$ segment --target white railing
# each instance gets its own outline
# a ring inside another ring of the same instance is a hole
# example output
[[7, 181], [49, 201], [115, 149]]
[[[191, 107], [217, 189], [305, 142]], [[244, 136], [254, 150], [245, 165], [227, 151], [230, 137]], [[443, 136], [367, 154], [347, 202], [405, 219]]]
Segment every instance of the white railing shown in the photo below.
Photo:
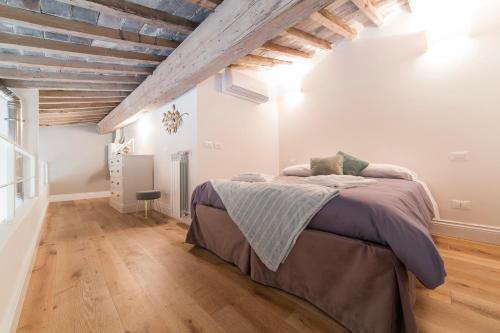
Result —
[[36, 160], [34, 156], [27, 152], [10, 139], [0, 134], [0, 224], [14, 220], [16, 210], [19, 209], [25, 200], [35, 197], [37, 189], [36, 178]]

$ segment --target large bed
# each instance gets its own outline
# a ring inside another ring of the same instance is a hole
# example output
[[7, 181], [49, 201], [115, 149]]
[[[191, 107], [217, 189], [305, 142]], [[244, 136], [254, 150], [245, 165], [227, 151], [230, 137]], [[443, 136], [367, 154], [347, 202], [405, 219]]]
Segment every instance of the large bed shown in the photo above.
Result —
[[[434, 214], [431, 201], [421, 183], [399, 179], [377, 179], [373, 185], [343, 189], [317, 212], [300, 235], [283, 263], [274, 271], [265, 266], [228, 213], [224, 204], [210, 181], [199, 185], [195, 190], [192, 197], [192, 222], [185, 242], [206, 248], [237, 267], [254, 281], [286, 291], [309, 301], [353, 332], [418, 332], [412, 308], [415, 300], [415, 275], [427, 288], [435, 288], [444, 282], [445, 273], [443, 263], [429, 233], [428, 228]], [[296, 177], [279, 177], [278, 182], [297, 184], [302, 180]]]

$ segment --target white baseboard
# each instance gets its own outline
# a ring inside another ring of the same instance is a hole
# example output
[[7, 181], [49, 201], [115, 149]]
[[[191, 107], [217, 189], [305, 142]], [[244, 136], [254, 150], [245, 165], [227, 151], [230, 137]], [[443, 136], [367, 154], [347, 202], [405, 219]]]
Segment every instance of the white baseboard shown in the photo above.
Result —
[[187, 225], [191, 225], [191, 218], [190, 216], [186, 217], [176, 218], [177, 217], [172, 217], [172, 213], [171, 208], [169, 204], [165, 202], [159, 201], [158, 204], [153, 207], [155, 210], [168, 216], [171, 218], [183, 223]]
[[99, 192], [94, 192], [78, 193], [66, 194], [50, 195], [49, 198], [49, 202], [60, 202], [65, 201], [80, 200], [97, 198], [101, 198], [110, 197], [110, 191], [103, 191]]
[[112, 199], [109, 202], [110, 206], [112, 207], [121, 213], [133, 213], [137, 211], [139, 209], [140, 212], [141, 208], [143, 209], [143, 206], [137, 206], [137, 203], [128, 204], [124, 204], [118, 200]]
[[490, 226], [442, 219], [438, 220], [434, 220], [430, 229], [432, 234], [453, 237], [470, 240], [500, 245], [500, 227]]
[[158, 201], [153, 207], [154, 210], [159, 211], [159, 212], [169, 216], [171, 216], [171, 208], [169, 204], [163, 201]]

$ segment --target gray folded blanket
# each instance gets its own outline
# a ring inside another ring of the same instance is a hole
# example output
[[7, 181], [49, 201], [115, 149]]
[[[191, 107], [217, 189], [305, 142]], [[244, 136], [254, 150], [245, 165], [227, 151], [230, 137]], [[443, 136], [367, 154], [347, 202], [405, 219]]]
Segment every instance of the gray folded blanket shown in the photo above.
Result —
[[286, 258], [298, 237], [318, 211], [330, 200], [339, 194], [339, 190], [334, 188], [310, 184], [288, 184], [271, 182], [251, 183], [222, 180], [212, 180], [212, 185], [224, 204], [229, 215], [242, 232], [252, 248], [267, 268], [273, 271], [277, 270], [279, 266]]

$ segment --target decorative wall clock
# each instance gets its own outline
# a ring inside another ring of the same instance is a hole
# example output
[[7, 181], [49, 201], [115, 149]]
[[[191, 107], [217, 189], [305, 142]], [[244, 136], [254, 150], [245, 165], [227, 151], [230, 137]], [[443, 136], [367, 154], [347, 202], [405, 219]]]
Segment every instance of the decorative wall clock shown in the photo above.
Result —
[[182, 114], [176, 109], [175, 104], [171, 107], [173, 108], [165, 113], [164, 113], [162, 122], [166, 130], [169, 134], [176, 133], [179, 127], [182, 125], [183, 121], [183, 116], [188, 115], [190, 114], [186, 113], [182, 113]]

